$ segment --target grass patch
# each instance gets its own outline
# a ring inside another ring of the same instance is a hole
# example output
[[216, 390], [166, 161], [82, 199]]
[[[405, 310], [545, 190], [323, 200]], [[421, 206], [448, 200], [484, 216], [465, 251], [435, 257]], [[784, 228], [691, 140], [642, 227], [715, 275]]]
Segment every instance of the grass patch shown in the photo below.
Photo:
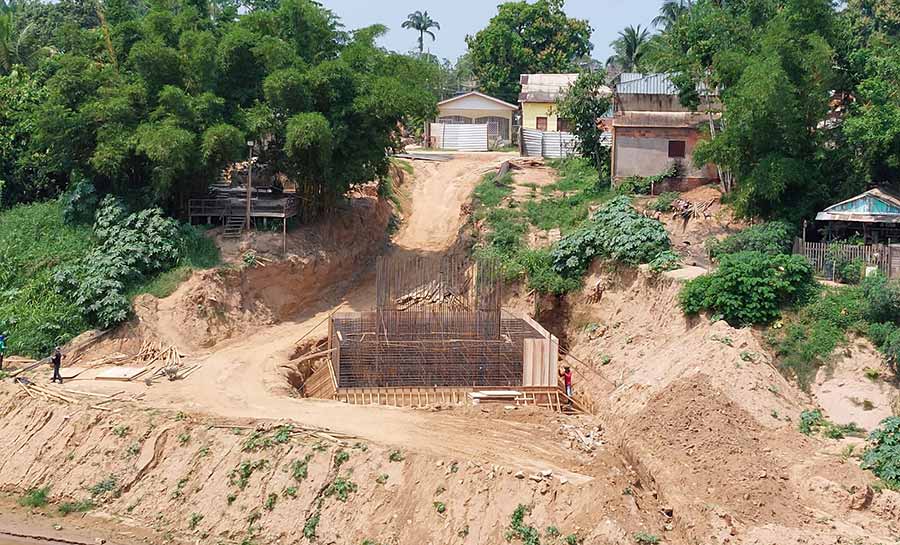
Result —
[[798, 427], [800, 432], [806, 435], [812, 435], [816, 433], [820, 433], [827, 438], [836, 439], [841, 439], [847, 436], [851, 436], [862, 437], [865, 432], [854, 423], [843, 425], [834, 424], [825, 417], [819, 409], [813, 410], [805, 410], [801, 413]]
[[91, 510], [96, 506], [91, 499], [87, 499], [75, 502], [64, 502], [58, 506], [58, 511], [61, 515], [65, 516], [71, 513], [83, 513]]
[[88, 488], [88, 491], [95, 497], [111, 492], [117, 489], [118, 485], [118, 476], [112, 474]]
[[38, 508], [46, 506], [49, 502], [50, 486], [45, 487], [30, 489], [26, 494], [19, 499], [19, 504], [25, 507]]
[[498, 177], [492, 173], [485, 174], [481, 182], [475, 187], [474, 194], [477, 203], [486, 208], [492, 208], [496, 207], [508, 196], [512, 193], [513, 177], [508, 171], [505, 175]]
[[[91, 328], [83, 308], [75, 303], [75, 295], [60, 291], [60, 282], [53, 276], [65, 266], [74, 264], [85, 258], [97, 243], [90, 225], [69, 225], [63, 221], [63, 206], [58, 200], [12, 207], [0, 212], [0, 293], [0, 329], [9, 333], [7, 353], [41, 357], [46, 356], [55, 346], [64, 344], [79, 334]], [[181, 226], [181, 258], [176, 267], [129, 287], [125, 294], [131, 299], [144, 292], [161, 297], [171, 294], [180, 282], [186, 279], [192, 269], [211, 268], [221, 262], [218, 247], [199, 230], [189, 226]]]

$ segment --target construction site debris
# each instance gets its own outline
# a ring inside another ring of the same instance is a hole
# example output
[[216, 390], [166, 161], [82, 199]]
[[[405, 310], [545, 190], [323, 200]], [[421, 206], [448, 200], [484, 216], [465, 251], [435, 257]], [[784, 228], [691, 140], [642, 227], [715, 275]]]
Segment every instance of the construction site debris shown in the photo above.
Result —
[[584, 432], [575, 425], [563, 423], [560, 427], [560, 433], [566, 436], [571, 444], [586, 452], [592, 452], [596, 447], [600, 447], [604, 444], [601, 438], [602, 431], [599, 425], [593, 429]]

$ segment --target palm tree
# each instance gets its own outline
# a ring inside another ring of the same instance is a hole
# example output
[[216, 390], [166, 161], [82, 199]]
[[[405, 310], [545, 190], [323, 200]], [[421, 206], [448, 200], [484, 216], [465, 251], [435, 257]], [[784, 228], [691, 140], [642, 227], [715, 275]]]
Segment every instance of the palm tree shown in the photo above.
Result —
[[408, 15], [407, 20], [402, 23], [402, 28], [413, 29], [419, 32], [418, 42], [420, 55], [424, 50], [424, 35], [428, 34], [434, 42], [436, 38], [435, 34], [430, 29], [432, 28], [440, 30], [440, 24], [436, 21], [430, 18], [427, 11], [424, 12], [416, 11]]
[[618, 67], [625, 71], [634, 71], [639, 64], [646, 51], [650, 36], [649, 30], [638, 25], [637, 27], [629, 26], [619, 32], [619, 37], [610, 44], [613, 49], [614, 53], [607, 61], [607, 66], [613, 65]]
[[661, 5], [660, 14], [652, 20], [652, 24], [656, 27], [667, 31], [680, 17], [688, 12], [693, 6], [692, 0], [668, 0]]

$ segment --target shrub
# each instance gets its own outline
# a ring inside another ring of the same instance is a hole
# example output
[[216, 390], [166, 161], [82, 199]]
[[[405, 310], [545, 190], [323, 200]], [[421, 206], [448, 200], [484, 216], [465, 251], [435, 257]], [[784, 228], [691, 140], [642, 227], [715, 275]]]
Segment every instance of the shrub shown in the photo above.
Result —
[[676, 253], [670, 250], [666, 250], [658, 254], [654, 259], [650, 261], [649, 266], [650, 270], [655, 273], [659, 273], [676, 269], [681, 265], [681, 257]]
[[644, 532], [639, 532], [633, 535], [635, 542], [639, 545], [656, 545], [660, 543], [660, 539], [658, 536]]
[[666, 192], [659, 195], [655, 200], [650, 203], [649, 208], [655, 211], [662, 212], [671, 212], [674, 201], [680, 198], [680, 193], [676, 192]]
[[19, 504], [25, 507], [39, 508], [49, 504], [49, 498], [50, 486], [46, 487], [30, 489], [23, 497], [19, 499]]
[[389, 457], [389, 461], [394, 462], [400, 462], [404, 460], [404, 457], [400, 450], [394, 450], [390, 452]]
[[878, 428], [869, 435], [869, 447], [865, 452], [862, 458], [862, 468], [870, 470], [879, 478], [890, 486], [895, 488], [900, 487], [900, 417], [894, 416], [883, 420]]
[[316, 532], [317, 526], [320, 520], [320, 513], [317, 511], [307, 519], [304, 525], [303, 532], [304, 537], [311, 541], [316, 538]]
[[149, 209], [128, 215], [123, 206], [113, 198], [108, 196], [102, 202], [98, 210], [93, 230], [100, 244], [80, 260], [59, 270], [54, 277], [63, 290], [71, 292], [75, 302], [93, 324], [105, 328], [123, 321], [130, 311], [130, 304], [126, 296], [127, 287], [140, 281], [149, 276], [173, 267], [179, 259], [179, 230], [177, 222], [164, 216], [160, 209]]
[[530, 513], [530, 509], [523, 504], [519, 504], [512, 514], [510, 524], [506, 534], [507, 542], [514, 538], [518, 538], [525, 545], [540, 545], [540, 532], [533, 526], [525, 524], [524, 519], [526, 515]]
[[892, 281], [882, 274], [878, 273], [864, 279], [862, 283], [863, 294], [867, 305], [866, 318], [872, 322], [892, 322], [897, 323], [900, 319], [900, 285], [896, 281]]
[[744, 230], [729, 236], [722, 240], [710, 239], [706, 244], [708, 252], [712, 258], [717, 259], [725, 255], [746, 251], [755, 251], [770, 255], [786, 254], [790, 252], [793, 240], [794, 229], [787, 223], [775, 221], [752, 226]]
[[884, 345], [888, 338], [897, 328], [895, 324], [888, 322], [881, 323], [869, 323], [866, 332], [867, 336], [876, 347], [881, 347]]
[[95, 506], [92, 500], [87, 499], [75, 502], [65, 502], [59, 505], [58, 510], [60, 514], [64, 516], [76, 512], [83, 513], [92, 510]]
[[900, 374], [900, 329], [895, 328], [886, 338], [880, 348], [884, 355], [886, 363], [896, 373]]
[[651, 191], [652, 182], [649, 178], [638, 176], [630, 176], [624, 180], [618, 185], [617, 190], [623, 194], [631, 194], [648, 195]]
[[303, 460], [294, 460], [291, 465], [291, 473], [294, 479], [298, 481], [304, 481], [308, 476], [308, 464], [314, 455], [308, 453]]
[[779, 317], [781, 308], [805, 302], [815, 290], [812, 268], [803, 256], [783, 255], [769, 256], [760, 252], [748, 251], [723, 256], [719, 268], [713, 273], [699, 277], [687, 283], [679, 295], [680, 304], [686, 313], [693, 314], [705, 309], [720, 315], [733, 326], [769, 323]]
[[553, 250], [554, 268], [566, 277], [581, 277], [596, 256], [616, 259], [630, 265], [635, 265], [651, 261], [664, 251], [669, 249], [669, 239], [664, 227], [659, 221], [645, 217], [635, 211], [627, 197], [616, 197], [595, 212], [593, 216], [574, 232], [562, 239]]
[[433, 505], [438, 514], [442, 514], [446, 512], [446, 507], [445, 503], [438, 501], [434, 502], [433, 501]]
[[340, 502], [346, 502], [350, 494], [356, 492], [359, 487], [348, 478], [340, 477], [336, 477], [332, 483], [325, 489], [324, 493], [325, 497], [334, 495]]
[[88, 490], [91, 492], [92, 496], [99, 496], [116, 490], [118, 483], [118, 477], [112, 474], [92, 486]]

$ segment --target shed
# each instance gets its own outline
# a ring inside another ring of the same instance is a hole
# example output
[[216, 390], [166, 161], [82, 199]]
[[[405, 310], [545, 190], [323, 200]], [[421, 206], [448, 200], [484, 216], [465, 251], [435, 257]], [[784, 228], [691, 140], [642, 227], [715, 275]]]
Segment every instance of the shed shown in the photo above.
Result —
[[830, 206], [816, 215], [816, 221], [826, 223], [826, 239], [845, 239], [854, 235], [862, 235], [866, 243], [887, 243], [891, 241], [900, 241], [900, 195], [884, 187], [877, 187], [853, 197]]
[[479, 92], [472, 91], [443, 101], [438, 103], [438, 123], [447, 125], [460, 124], [487, 124], [489, 140], [496, 143], [502, 142], [509, 143], [514, 113], [518, 110], [518, 106], [506, 102]]

